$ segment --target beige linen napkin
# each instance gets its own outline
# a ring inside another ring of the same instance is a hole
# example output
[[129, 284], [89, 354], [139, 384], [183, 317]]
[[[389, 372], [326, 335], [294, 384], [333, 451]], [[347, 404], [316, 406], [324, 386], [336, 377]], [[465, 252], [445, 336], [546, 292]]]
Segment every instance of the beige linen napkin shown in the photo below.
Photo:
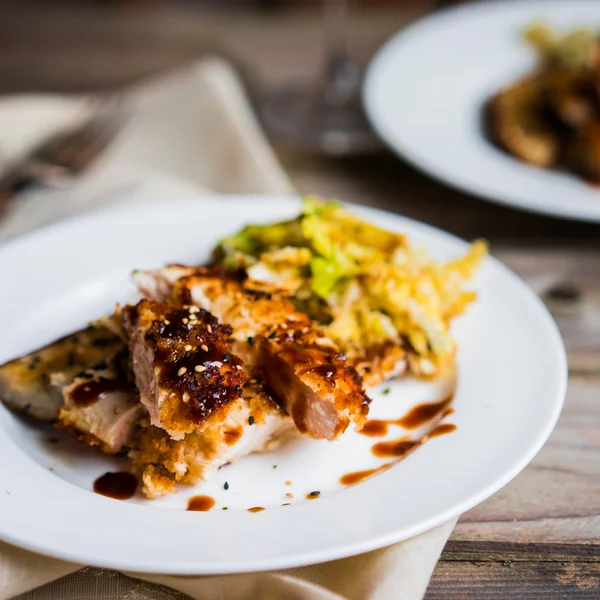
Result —
[[[208, 191], [289, 194], [293, 189], [259, 130], [237, 78], [229, 66], [218, 59], [207, 59], [191, 68], [131, 89], [126, 97], [132, 108], [132, 119], [96, 165], [82, 179], [68, 189], [33, 191], [13, 205], [10, 214], [0, 221], [0, 241], [68, 215], [117, 204], [198, 195]], [[301, 600], [418, 600], [424, 593], [430, 576], [455, 520], [427, 533], [391, 547], [350, 558], [310, 566], [265, 573], [205, 577], [122, 574], [47, 558], [0, 542], [0, 600], [6, 600], [20, 594], [19, 600], [148, 599], [168, 598], [175, 600], [189, 597], [204, 600], [296, 599]], [[22, 156], [44, 136], [84, 118], [94, 109], [94, 99], [45, 96], [20, 96], [0, 100], [0, 168]]]

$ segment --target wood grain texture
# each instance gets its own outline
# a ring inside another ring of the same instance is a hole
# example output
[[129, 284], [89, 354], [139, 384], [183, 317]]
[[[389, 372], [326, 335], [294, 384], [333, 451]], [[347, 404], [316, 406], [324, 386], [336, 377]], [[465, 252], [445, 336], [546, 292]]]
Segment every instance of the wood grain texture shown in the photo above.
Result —
[[[553, 314], [564, 337], [569, 359], [569, 387], [565, 409], [551, 439], [531, 464], [505, 488], [462, 517], [434, 574], [427, 599], [467, 599], [600, 598], [600, 388], [600, 227], [524, 213], [484, 202], [432, 181], [385, 150], [375, 155], [339, 160], [301, 154], [286, 148], [277, 148], [280, 158], [300, 193], [314, 193], [389, 210], [438, 226], [466, 239], [482, 237], [490, 241], [493, 253], [519, 274], [539, 294]], [[75, 8], [68, 13], [32, 11], [0, 5], [0, 93], [35, 90], [69, 92], [108, 89], [184, 64], [213, 51], [233, 59], [257, 99], [265, 87], [312, 77], [317, 70], [323, 46], [320, 16], [312, 14], [260, 17], [255, 15], [209, 16], [178, 10], [120, 14]], [[351, 25], [350, 48], [364, 63], [387, 37], [419, 13], [413, 9], [355, 15]]]
[[537, 600], [543, 598], [555, 599], [562, 598], [588, 599], [600, 597], [600, 547], [592, 546], [553, 544], [524, 544], [506, 543], [502, 544], [449, 542], [436, 569], [424, 600], [444, 600], [456, 598], [462, 600]]

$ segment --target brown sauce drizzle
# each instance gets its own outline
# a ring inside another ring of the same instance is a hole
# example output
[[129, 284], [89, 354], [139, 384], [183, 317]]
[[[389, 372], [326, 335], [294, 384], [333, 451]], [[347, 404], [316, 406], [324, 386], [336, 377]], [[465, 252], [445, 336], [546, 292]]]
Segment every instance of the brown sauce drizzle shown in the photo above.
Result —
[[389, 421], [374, 419], [367, 421], [359, 433], [371, 437], [381, 437], [387, 434], [390, 423]]
[[[386, 470], [396, 463], [405, 458], [410, 453], [430, 439], [455, 431], [458, 426], [448, 423], [437, 424], [434, 429], [419, 440], [412, 440], [407, 436], [394, 440], [375, 443], [372, 448], [372, 453], [376, 456], [382, 458], [393, 458], [397, 459], [377, 468], [349, 473], [342, 476], [339, 481], [342, 485], [351, 486], [363, 481], [382, 471]], [[414, 429], [439, 416], [440, 420], [454, 413], [454, 409], [448, 406], [452, 401], [454, 395], [450, 395], [437, 403], [424, 403], [411, 408], [404, 416], [396, 420], [369, 420], [360, 432], [370, 437], [379, 437], [387, 434], [390, 425], [400, 426], [406, 429]]]
[[388, 458], [392, 457], [397, 458], [403, 458], [420, 444], [420, 441], [412, 441], [405, 437], [397, 440], [388, 441], [376, 443], [372, 448], [372, 452], [375, 456], [383, 458]]
[[257, 507], [253, 507], [246, 510], [251, 513], [255, 513], [260, 512], [265, 510], [265, 508], [264, 507], [256, 506]]
[[431, 420], [445, 409], [446, 409], [453, 399], [453, 393], [445, 398], [438, 402], [432, 403], [424, 403], [416, 406], [411, 409], [401, 418], [393, 423], [396, 424], [407, 429], [415, 429]]
[[119, 500], [127, 500], [134, 496], [137, 488], [137, 478], [132, 474], [125, 472], [108, 472], [95, 480], [93, 487], [94, 492], [104, 496]]
[[366, 470], [353, 472], [343, 475], [339, 480], [342, 485], [350, 486], [361, 482], [371, 477], [376, 474], [384, 471], [391, 467], [393, 463], [387, 463], [377, 468]]
[[203, 495], [199, 495], [191, 497], [188, 501], [187, 510], [190, 511], [196, 511], [205, 512], [210, 510], [215, 506], [215, 501], [212, 497]]
[[453, 401], [453, 395], [450, 395], [438, 402], [432, 403], [424, 403], [414, 406], [401, 418], [394, 420], [379, 420], [375, 419], [367, 421], [360, 433], [370, 437], [381, 437], [387, 434], [390, 425], [402, 427], [406, 429], [416, 429], [441, 414], [442, 418], [454, 412], [452, 408], [448, 406]]
[[309, 368], [308, 370], [321, 376], [327, 379], [331, 379], [337, 374], [337, 369], [336, 365], [332, 364], [322, 364], [317, 366]]
[[[182, 398], [185, 392], [191, 398], [185, 405], [185, 411], [195, 422], [201, 422], [221, 407], [242, 397], [242, 388], [245, 378], [240, 370], [234, 368], [241, 364], [240, 359], [232, 354], [223, 336], [231, 333], [230, 328], [222, 325], [209, 313], [203, 309], [198, 310], [195, 321], [190, 320], [191, 314], [188, 309], [178, 308], [166, 312], [164, 320], [154, 320], [145, 337], [154, 347], [154, 366], [159, 368], [158, 381], [159, 385], [175, 392]], [[230, 365], [226, 379], [220, 371], [223, 364]], [[191, 350], [184, 350], [187, 345], [192, 346]], [[196, 371], [196, 367], [203, 367], [203, 371]]]
[[449, 423], [445, 423], [437, 426], [429, 435], [430, 439], [436, 437], [450, 433], [456, 430], [457, 426], [454, 424]]
[[74, 388], [71, 393], [71, 400], [73, 404], [79, 407], [86, 407], [105, 397], [109, 393], [116, 391], [122, 388], [122, 383], [113, 379], [102, 379], [100, 380], [92, 380], [83, 382]]
[[243, 429], [240, 425], [234, 429], [224, 431], [223, 434], [224, 443], [230, 446], [235, 444], [242, 437], [243, 433]]

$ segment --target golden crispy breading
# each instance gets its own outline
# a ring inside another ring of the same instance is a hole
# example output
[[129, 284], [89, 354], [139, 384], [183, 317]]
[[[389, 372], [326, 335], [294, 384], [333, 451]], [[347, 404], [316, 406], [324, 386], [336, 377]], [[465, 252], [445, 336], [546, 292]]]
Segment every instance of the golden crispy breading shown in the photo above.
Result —
[[401, 376], [406, 372], [408, 364], [406, 351], [403, 347], [391, 342], [369, 348], [367, 354], [354, 356], [350, 360], [362, 378], [365, 385], [373, 387], [380, 384], [389, 379]]
[[102, 327], [90, 327], [58, 340], [34, 352], [0, 366], [0, 398], [12, 409], [22, 411], [37, 419], [52, 421], [56, 419], [58, 411], [63, 403], [62, 388], [73, 381], [75, 376], [86, 369], [104, 365], [125, 348], [122, 341], [113, 333]]
[[128, 340], [136, 382], [140, 392], [142, 402], [149, 411], [152, 424], [166, 430], [173, 439], [181, 439], [187, 432], [200, 431], [223, 419], [234, 405], [241, 400], [245, 376], [239, 359], [234, 355], [224, 338], [231, 330], [222, 326], [209, 312], [193, 307], [182, 308], [167, 304], [143, 300], [136, 305], [123, 308], [123, 322]]
[[259, 383], [246, 383], [243, 401], [235, 407], [222, 422], [199, 432], [190, 433], [181, 440], [172, 440], [164, 430], [151, 426], [140, 428], [135, 449], [130, 454], [135, 471], [142, 479], [144, 493], [152, 499], [175, 491], [176, 482], [191, 484], [206, 480], [223, 465], [233, 462], [245, 455], [265, 449], [269, 445], [278, 441], [293, 428], [293, 422]]
[[[242, 284], [234, 279], [206, 269], [172, 267], [143, 275], [141, 289], [149, 295], [164, 294], [170, 288], [170, 300], [178, 304], [194, 304], [210, 310], [218, 319], [232, 327], [232, 348], [282, 399], [285, 408], [292, 416], [299, 431], [320, 439], [337, 439], [353, 421], [359, 429], [367, 417], [369, 400], [363, 391], [360, 377], [331, 341], [325, 338], [306, 315], [297, 311], [288, 299], [275, 295], [245, 290]], [[154, 284], [147, 279], [154, 278]]]

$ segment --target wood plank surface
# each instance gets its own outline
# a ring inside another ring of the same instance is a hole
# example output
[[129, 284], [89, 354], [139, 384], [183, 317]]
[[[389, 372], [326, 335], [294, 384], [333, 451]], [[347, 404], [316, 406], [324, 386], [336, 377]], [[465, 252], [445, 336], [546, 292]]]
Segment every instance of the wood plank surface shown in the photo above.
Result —
[[[480, 236], [490, 241], [493, 253], [526, 280], [550, 308], [565, 340], [569, 359], [569, 387], [565, 409], [551, 438], [533, 462], [505, 488], [462, 517], [434, 574], [427, 599], [600, 598], [600, 244], [600, 226], [528, 214], [487, 203], [432, 181], [385, 150], [373, 155], [342, 160], [327, 159], [278, 148], [279, 156], [300, 193], [316, 193], [389, 210], [433, 224], [469, 240]], [[310, 13], [280, 15], [207, 15], [176, 11], [137, 13], [99, 12], [81, 8], [67, 12], [33, 11], [13, 5], [0, 7], [0, 93], [31, 91], [77, 92], [113, 88], [215, 52], [233, 59], [258, 100], [264, 87], [314, 76], [321, 58], [323, 36], [319, 15]], [[412, 9], [389, 12], [367, 12], [352, 18], [350, 48], [364, 63], [387, 37], [419, 14]]]
[[462, 600], [494, 600], [587, 599], [600, 598], [600, 550], [598, 546], [586, 547], [563, 545], [491, 544], [487, 543], [466, 545], [459, 542], [449, 542], [426, 594], [425, 600], [446, 600], [454, 598]]

